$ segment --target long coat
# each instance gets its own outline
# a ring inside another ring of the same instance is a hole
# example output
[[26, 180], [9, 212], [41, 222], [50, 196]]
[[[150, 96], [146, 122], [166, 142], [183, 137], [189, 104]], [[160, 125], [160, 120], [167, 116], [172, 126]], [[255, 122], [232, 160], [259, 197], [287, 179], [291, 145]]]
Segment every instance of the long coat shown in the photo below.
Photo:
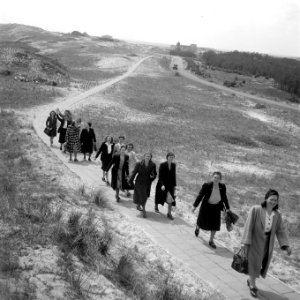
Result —
[[93, 151], [93, 143], [96, 142], [96, 137], [93, 128], [86, 129], [84, 128], [81, 132], [80, 137], [81, 149], [82, 153], [92, 153]]
[[222, 183], [219, 183], [219, 188], [221, 200], [219, 204], [214, 205], [210, 205], [208, 202], [212, 193], [213, 187], [213, 182], [209, 182], [203, 184], [201, 189], [193, 205], [195, 208], [202, 202], [197, 220], [197, 224], [201, 229], [208, 230], [215, 230], [219, 231], [220, 229], [221, 210], [223, 210], [223, 202], [227, 209], [231, 209], [230, 208], [227, 197], [226, 190], [226, 185]]
[[276, 210], [274, 216], [272, 225], [270, 238], [268, 260], [264, 269], [262, 271], [262, 261], [263, 263], [265, 245], [266, 237], [264, 228], [265, 226], [266, 210], [262, 207], [258, 205], [252, 207], [250, 211], [245, 225], [241, 243], [244, 244], [249, 245], [248, 256], [248, 269], [249, 275], [256, 277], [260, 275], [265, 278], [271, 261], [275, 238], [276, 234], [280, 247], [289, 246], [288, 238], [286, 229], [283, 222], [281, 213]]
[[46, 123], [46, 127], [50, 128], [51, 129], [49, 133], [50, 138], [51, 137], [55, 137], [57, 134], [57, 118], [56, 114], [53, 118], [50, 116], [47, 118]]
[[65, 122], [67, 122], [67, 127], [71, 124], [71, 121], [67, 120], [65, 120], [64, 116], [59, 114], [58, 112], [57, 117], [60, 122], [60, 125], [57, 132], [59, 133], [59, 143], [64, 144], [66, 140], [65, 139], [67, 128], [65, 128], [64, 127]]
[[[106, 171], [107, 173], [112, 166], [111, 179], [111, 187], [115, 190], [117, 187], [118, 176], [118, 172], [120, 164], [120, 154], [115, 154], [112, 158], [111, 162], [109, 163], [107, 167]], [[127, 182], [127, 178], [129, 175], [129, 165], [128, 163], [129, 159], [128, 155], [125, 154], [124, 163], [122, 169], [122, 174], [121, 178], [122, 182], [122, 189], [127, 190], [133, 189]]]
[[137, 163], [133, 171], [130, 175], [129, 182], [130, 185], [134, 184], [133, 183], [134, 178], [136, 177], [135, 185], [134, 187], [134, 191], [133, 202], [139, 205], [145, 205], [147, 199], [150, 195], [151, 185], [153, 180], [156, 178], [157, 174], [156, 169], [156, 164], [151, 161], [150, 160], [148, 166], [146, 166], [144, 160], [142, 161]]
[[[159, 204], [163, 205], [166, 202], [167, 196], [168, 191], [175, 201], [175, 195], [174, 192], [175, 192], [176, 180], [176, 165], [175, 163], [171, 163], [171, 168], [169, 169], [167, 160], [166, 162], [161, 163], [159, 169], [158, 181], [156, 187], [155, 200], [155, 204]], [[162, 191], [161, 187], [165, 185], [165, 189], [166, 190]], [[174, 201], [172, 204], [174, 207], [176, 204], [176, 202]]]
[[97, 153], [95, 158], [97, 158], [101, 153], [102, 170], [105, 171], [106, 171], [108, 165], [112, 159], [114, 150], [114, 144], [111, 144], [111, 151], [112, 152], [108, 153], [108, 147], [106, 143], [104, 142], [103, 142], [100, 147]]

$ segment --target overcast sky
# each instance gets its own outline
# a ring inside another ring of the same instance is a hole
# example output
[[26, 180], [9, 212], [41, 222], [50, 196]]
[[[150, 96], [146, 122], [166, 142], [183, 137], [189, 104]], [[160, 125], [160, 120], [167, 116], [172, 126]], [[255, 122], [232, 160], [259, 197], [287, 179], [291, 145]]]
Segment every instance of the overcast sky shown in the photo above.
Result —
[[46, 30], [64, 32], [70, 32], [76, 30], [93, 35], [100, 35], [109, 34], [116, 38], [131, 40], [172, 44], [176, 44], [179, 40], [181, 44], [189, 44], [194, 43], [201, 47], [208, 47], [225, 50], [240, 50], [286, 56], [300, 56], [300, 0], [183, 0], [80, 0], [53, 0], [49, 1], [35, 0], [1, 0], [0, 9], [0, 23], [16, 23], [40, 27]]

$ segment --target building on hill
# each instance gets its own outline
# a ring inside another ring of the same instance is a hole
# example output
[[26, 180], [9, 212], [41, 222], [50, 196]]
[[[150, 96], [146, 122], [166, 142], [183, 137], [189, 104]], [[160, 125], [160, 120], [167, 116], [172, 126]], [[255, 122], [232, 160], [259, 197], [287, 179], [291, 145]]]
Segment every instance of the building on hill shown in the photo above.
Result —
[[182, 45], [178, 42], [176, 45], [172, 45], [171, 48], [171, 50], [176, 50], [178, 52], [190, 52], [196, 54], [197, 54], [198, 51], [197, 44], [183, 45]]

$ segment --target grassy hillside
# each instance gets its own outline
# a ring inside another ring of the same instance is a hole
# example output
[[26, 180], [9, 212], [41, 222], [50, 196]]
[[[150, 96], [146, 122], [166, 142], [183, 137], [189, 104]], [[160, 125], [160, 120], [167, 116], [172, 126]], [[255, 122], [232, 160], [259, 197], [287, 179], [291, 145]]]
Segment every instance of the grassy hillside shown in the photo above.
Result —
[[[97, 103], [78, 110], [76, 114], [84, 120], [91, 120], [100, 139], [108, 134], [115, 136], [123, 133], [129, 142], [133, 142], [137, 152], [141, 154], [150, 149], [153, 153], [153, 160], [158, 163], [162, 161], [169, 150], [175, 151], [178, 176], [180, 214], [184, 217], [194, 200], [203, 182], [209, 180], [212, 171], [219, 170], [224, 174], [224, 180], [228, 188], [228, 194], [231, 204], [241, 217], [238, 226], [231, 235], [220, 233], [218, 236], [230, 249], [239, 245], [242, 228], [250, 206], [261, 202], [268, 188], [276, 188], [281, 195], [280, 206], [288, 223], [294, 253], [291, 258], [285, 258], [277, 250], [272, 273], [297, 288], [300, 275], [296, 270], [300, 263], [298, 238], [299, 234], [300, 208], [299, 173], [300, 123], [297, 111], [279, 109], [271, 106], [261, 107], [252, 102], [228, 93], [221, 92], [174, 75], [168, 68], [167, 58], [158, 61], [154, 59], [146, 61], [133, 76], [97, 96]], [[195, 221], [194, 217], [187, 216], [189, 221]]]

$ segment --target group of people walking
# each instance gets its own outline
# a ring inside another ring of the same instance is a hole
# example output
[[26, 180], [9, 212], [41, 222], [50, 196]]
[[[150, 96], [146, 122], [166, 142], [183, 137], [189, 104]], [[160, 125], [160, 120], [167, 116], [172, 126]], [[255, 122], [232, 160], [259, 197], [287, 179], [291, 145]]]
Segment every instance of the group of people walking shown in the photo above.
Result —
[[[261, 205], [256, 205], [251, 208], [245, 225], [241, 243], [248, 260], [248, 270], [249, 278], [246, 282], [253, 297], [258, 297], [258, 289], [256, 285], [256, 279], [260, 276], [265, 278], [272, 256], [275, 238], [277, 237], [280, 247], [290, 255], [291, 251], [286, 230], [279, 207], [279, 193], [272, 189], [267, 192]], [[112, 136], [106, 136], [95, 156], [95, 161], [101, 154], [102, 170], [102, 180], [112, 187], [115, 191], [116, 202], [120, 201], [119, 191], [124, 191], [128, 197], [133, 189], [133, 201], [141, 212], [143, 217], [147, 218], [146, 203], [150, 195], [151, 186], [157, 175], [156, 165], [152, 160], [152, 154], [148, 152], [144, 154], [141, 161], [137, 160], [133, 144], [125, 144], [125, 136], [121, 136], [116, 144]], [[217, 171], [212, 174], [212, 180], [203, 184], [199, 193], [194, 202], [192, 212], [194, 212], [201, 202], [194, 235], [198, 237], [200, 230], [210, 231], [209, 246], [214, 249], [218, 248], [214, 241], [216, 232], [221, 230], [221, 210], [230, 211], [230, 205], [227, 197], [226, 186], [222, 181], [222, 174]], [[53, 146], [53, 139], [56, 135], [56, 121], [60, 120], [59, 133], [60, 150], [70, 152], [70, 162], [74, 153], [74, 161], [77, 161], [77, 154], [80, 150], [91, 161], [91, 154], [96, 148], [96, 137], [91, 123], [87, 123], [82, 129], [82, 120], [73, 121], [71, 112], [67, 110], [63, 114], [59, 110], [51, 112], [46, 122], [50, 138], [50, 146]], [[167, 217], [173, 221], [172, 206], [176, 206], [176, 165], [174, 161], [175, 157], [174, 153], [170, 152], [166, 154], [166, 161], [160, 164], [158, 174], [158, 179], [155, 192], [155, 212], [159, 213], [159, 205], [168, 204]], [[111, 182], [108, 178], [108, 173], [111, 168]]]

